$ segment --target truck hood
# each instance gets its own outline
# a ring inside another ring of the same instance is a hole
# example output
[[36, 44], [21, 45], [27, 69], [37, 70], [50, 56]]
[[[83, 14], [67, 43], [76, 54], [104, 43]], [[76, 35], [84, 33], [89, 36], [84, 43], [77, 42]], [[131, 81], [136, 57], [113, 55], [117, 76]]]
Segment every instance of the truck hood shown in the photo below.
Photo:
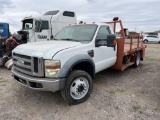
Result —
[[20, 45], [13, 50], [13, 52], [24, 55], [38, 57], [42, 57], [44, 58], [45, 56], [45, 59], [52, 59], [52, 57], [60, 51], [71, 48], [82, 45], [80, 42], [68, 41], [62, 41], [55, 40], [51, 41], [46, 41], [33, 43], [29, 43], [21, 45]]

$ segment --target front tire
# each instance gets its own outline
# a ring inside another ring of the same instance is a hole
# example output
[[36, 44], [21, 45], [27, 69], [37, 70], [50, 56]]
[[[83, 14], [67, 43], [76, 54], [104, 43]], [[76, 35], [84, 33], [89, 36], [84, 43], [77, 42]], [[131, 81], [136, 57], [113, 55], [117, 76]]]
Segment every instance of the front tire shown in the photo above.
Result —
[[89, 97], [92, 91], [93, 85], [91, 76], [86, 72], [81, 70], [76, 70], [72, 72], [71, 72], [67, 78], [64, 89], [61, 92], [61, 93], [63, 97], [67, 102], [68, 104], [73, 105], [79, 104], [87, 100]]

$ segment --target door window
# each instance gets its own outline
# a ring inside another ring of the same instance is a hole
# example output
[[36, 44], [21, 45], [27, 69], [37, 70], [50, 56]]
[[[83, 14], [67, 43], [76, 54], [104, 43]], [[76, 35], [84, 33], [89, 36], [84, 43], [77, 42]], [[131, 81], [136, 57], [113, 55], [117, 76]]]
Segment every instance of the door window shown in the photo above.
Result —
[[107, 35], [111, 34], [111, 30], [110, 30], [109, 26], [101, 26], [98, 32], [96, 39], [101, 40], [107, 39]]
[[35, 26], [36, 31], [40, 32], [42, 30], [48, 30], [49, 28], [49, 26], [48, 21], [36, 21], [35, 24], [36, 28]]

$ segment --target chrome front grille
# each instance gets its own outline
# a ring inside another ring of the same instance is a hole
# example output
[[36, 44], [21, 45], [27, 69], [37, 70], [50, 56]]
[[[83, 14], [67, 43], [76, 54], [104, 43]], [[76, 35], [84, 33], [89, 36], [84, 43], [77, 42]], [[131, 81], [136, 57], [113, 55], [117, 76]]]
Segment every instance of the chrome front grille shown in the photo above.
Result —
[[18, 71], [25, 74], [33, 76], [42, 77], [44, 76], [43, 67], [43, 59], [41, 58], [28, 56], [15, 53], [13, 53], [13, 68]]

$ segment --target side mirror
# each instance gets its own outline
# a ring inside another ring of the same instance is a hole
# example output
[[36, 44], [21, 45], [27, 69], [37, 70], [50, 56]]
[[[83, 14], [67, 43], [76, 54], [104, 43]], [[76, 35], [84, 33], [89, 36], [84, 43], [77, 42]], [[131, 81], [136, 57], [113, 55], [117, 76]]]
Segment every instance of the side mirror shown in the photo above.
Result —
[[35, 32], [42, 32], [43, 29], [41, 28], [37, 29], [35, 29]]
[[95, 47], [96, 46], [97, 47], [101, 46], [114, 47], [116, 46], [116, 43], [113, 42], [116, 40], [116, 35], [112, 34], [110, 34], [106, 36], [108, 37], [105, 39], [96, 39]]
[[40, 27], [39, 32], [42, 32], [43, 29], [41, 28]]
[[54, 39], [54, 36], [52, 35], [51, 34], [50, 39]]
[[107, 36], [107, 47], [115, 47], [116, 45], [116, 40], [115, 42], [116, 38], [116, 35], [112, 34], [108, 35]]

